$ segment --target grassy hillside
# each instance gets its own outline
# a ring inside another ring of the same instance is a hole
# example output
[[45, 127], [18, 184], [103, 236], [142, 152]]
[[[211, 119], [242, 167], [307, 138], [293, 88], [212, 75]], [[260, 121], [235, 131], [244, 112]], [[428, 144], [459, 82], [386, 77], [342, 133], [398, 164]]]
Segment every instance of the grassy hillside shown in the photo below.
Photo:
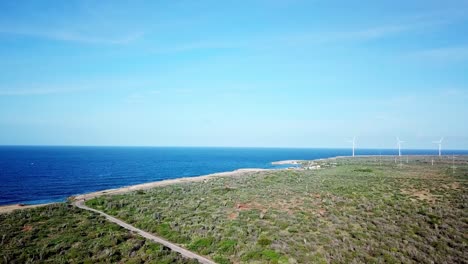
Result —
[[149, 242], [142, 238], [132, 234], [114, 224], [107, 222], [104, 218], [92, 213], [64, 204], [60, 204], [26, 210], [20, 210], [7, 214], [0, 214], [0, 263], [120, 263], [199, 263], [184, 259], [179, 255], [157, 244]]
[[102, 197], [86, 202], [88, 205], [118, 217], [145, 230], [156, 233], [201, 254], [210, 256], [219, 263], [328, 263], [371, 262], [406, 263], [450, 262], [467, 263], [468, 205], [467, 194], [468, 166], [465, 160], [459, 160], [453, 174], [450, 161], [436, 160], [433, 167], [427, 158], [410, 159], [408, 163], [395, 164], [393, 158], [380, 161], [376, 158], [339, 159], [335, 164], [324, 161], [320, 170], [263, 172], [235, 178], [217, 178], [206, 182], [180, 184], [122, 195]]

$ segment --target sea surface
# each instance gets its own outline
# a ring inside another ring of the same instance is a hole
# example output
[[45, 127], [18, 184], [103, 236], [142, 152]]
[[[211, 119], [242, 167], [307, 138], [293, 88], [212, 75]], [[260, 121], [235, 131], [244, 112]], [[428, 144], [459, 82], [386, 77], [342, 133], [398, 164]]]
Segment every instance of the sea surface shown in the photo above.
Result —
[[[33, 204], [63, 201], [68, 197], [73, 195], [96, 191], [161, 180], [204, 175], [219, 172], [230, 171], [242, 168], [284, 168], [285, 166], [273, 166], [271, 162], [280, 160], [299, 159], [318, 159], [352, 154], [350, 149], [298, 149], [276, 148], [230, 148], [172, 147], [62, 147], [30, 146], [0, 146], [0, 205], [23, 203], [28, 204]], [[397, 150], [358, 149], [355, 155], [397, 155]], [[436, 156], [437, 150], [404, 150], [405, 155], [427, 154]], [[468, 151], [445, 151], [444, 154], [468, 154]]]

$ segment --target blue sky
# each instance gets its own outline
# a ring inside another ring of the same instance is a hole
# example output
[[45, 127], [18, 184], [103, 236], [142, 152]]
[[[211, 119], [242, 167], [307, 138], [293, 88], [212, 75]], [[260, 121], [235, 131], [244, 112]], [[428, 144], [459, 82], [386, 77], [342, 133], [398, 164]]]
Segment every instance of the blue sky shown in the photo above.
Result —
[[311, 0], [193, 1], [0, 1], [0, 144], [55, 145], [223, 146], [302, 147], [348, 147], [348, 138], [357, 137], [359, 147], [392, 148], [396, 146], [396, 137], [403, 139], [407, 148], [434, 148], [432, 142], [444, 136], [446, 148], [468, 149], [468, 1], [357, 1]]

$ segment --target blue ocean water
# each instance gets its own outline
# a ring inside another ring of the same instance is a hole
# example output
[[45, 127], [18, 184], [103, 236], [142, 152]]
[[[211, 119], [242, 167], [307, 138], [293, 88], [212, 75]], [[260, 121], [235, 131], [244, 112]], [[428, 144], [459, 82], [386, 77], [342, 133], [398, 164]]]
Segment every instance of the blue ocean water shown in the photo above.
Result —
[[[140, 147], [74, 147], [0, 146], [0, 205], [21, 203], [32, 204], [60, 201], [64, 201], [67, 197], [78, 194], [160, 180], [203, 175], [218, 172], [229, 171], [241, 168], [280, 168], [270, 164], [274, 161], [294, 159], [312, 159], [325, 158], [344, 155], [350, 155], [350, 149], [297, 149], [275, 148], [224, 148]], [[356, 155], [395, 155], [397, 150], [358, 149]], [[405, 155], [424, 154], [437, 155], [437, 150], [405, 150]], [[445, 151], [445, 154], [468, 154], [468, 151]]]

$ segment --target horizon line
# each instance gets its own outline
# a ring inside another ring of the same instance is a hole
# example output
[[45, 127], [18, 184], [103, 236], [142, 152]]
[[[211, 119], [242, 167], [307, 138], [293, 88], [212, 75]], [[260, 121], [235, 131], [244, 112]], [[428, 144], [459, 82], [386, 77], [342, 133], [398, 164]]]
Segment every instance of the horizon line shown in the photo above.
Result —
[[[189, 146], [165, 145], [93, 145], [53, 144], [0, 144], [0, 147], [100, 147], [104, 148], [108, 147], [125, 148], [238, 148], [277, 149], [352, 149], [349, 147], [298, 147], [276, 146], [203, 146], [199, 145]], [[398, 148], [387, 148], [365, 147], [360, 148], [355, 148], [355, 150], [398, 150]], [[431, 150], [438, 151], [438, 148], [405, 148], [404, 150]], [[446, 148], [445, 151], [468, 151], [468, 149], [456, 148]]]

